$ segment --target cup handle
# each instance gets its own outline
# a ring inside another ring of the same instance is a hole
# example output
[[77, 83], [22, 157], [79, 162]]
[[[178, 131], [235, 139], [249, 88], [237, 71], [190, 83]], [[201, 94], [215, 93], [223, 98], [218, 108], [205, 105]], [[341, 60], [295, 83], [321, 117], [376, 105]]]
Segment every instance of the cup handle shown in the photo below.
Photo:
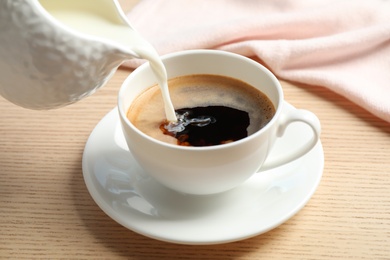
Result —
[[317, 116], [313, 113], [307, 110], [297, 109], [291, 105], [284, 101], [283, 110], [278, 123], [278, 127], [276, 131], [276, 136], [279, 138], [283, 136], [287, 128], [291, 123], [296, 122], [302, 122], [306, 124], [311, 127], [313, 134], [312, 138], [305, 143], [301, 146], [291, 150], [289, 153], [280, 157], [266, 159], [266, 160], [260, 170], [263, 171], [271, 169], [285, 164], [295, 160], [306, 154], [308, 152], [316, 145], [319, 139], [321, 130], [321, 125], [319, 120]]

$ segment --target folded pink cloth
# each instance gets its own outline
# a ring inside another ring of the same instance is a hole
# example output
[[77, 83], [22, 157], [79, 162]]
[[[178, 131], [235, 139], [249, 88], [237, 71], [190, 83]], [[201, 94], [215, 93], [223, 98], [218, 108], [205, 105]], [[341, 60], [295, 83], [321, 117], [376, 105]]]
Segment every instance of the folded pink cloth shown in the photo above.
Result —
[[[326, 87], [342, 95], [390, 123], [390, 1], [384, 0], [343, 0], [339, 1], [319, 0], [241, 0], [142, 0], [128, 15], [131, 23], [157, 50], [160, 55], [186, 49], [219, 49], [237, 53], [250, 57], [257, 57], [281, 79], [312, 85]], [[133, 60], [124, 65], [137, 67], [142, 61]]]

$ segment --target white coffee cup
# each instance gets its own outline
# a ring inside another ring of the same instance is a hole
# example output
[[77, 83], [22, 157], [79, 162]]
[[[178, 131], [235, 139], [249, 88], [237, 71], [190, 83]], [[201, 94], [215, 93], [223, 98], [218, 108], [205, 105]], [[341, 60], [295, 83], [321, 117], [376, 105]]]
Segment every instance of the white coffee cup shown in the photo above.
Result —
[[[123, 133], [131, 153], [142, 168], [160, 183], [178, 192], [201, 195], [218, 193], [232, 189], [242, 183], [254, 174], [271, 174], [262, 171], [288, 163], [304, 155], [314, 147], [319, 139], [321, 128], [318, 118], [312, 113], [306, 110], [299, 110], [288, 105], [284, 100], [283, 93], [280, 83], [270, 71], [260, 64], [246, 57], [228, 52], [212, 50], [189, 50], [166, 55], [162, 57], [163, 62], [166, 67], [169, 78], [194, 74], [216, 74], [235, 78], [248, 83], [266, 94], [273, 104], [276, 111], [271, 121], [264, 127], [255, 133], [243, 139], [227, 144], [203, 147], [191, 147], [169, 144], [155, 139], [138, 130], [126, 117], [127, 112], [134, 99], [146, 89], [157, 83], [148, 63], [144, 64], [135, 70], [124, 82], [119, 92], [118, 106]], [[299, 147], [285, 147], [291, 151], [285, 155], [276, 158], [272, 161], [265, 161], [276, 139], [282, 136], [290, 123], [298, 121], [306, 123], [313, 130], [313, 137]]]

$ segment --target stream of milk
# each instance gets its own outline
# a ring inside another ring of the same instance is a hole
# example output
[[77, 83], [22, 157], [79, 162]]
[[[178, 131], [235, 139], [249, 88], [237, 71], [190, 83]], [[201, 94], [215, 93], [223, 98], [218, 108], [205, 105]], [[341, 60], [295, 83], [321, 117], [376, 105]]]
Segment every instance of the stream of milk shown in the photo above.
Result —
[[116, 13], [112, 0], [69, 0], [63, 1], [43, 0], [39, 0], [42, 6], [56, 19], [65, 25], [79, 32], [111, 40], [122, 45], [136, 53], [143, 59], [148, 60], [152, 70], [160, 87], [164, 103], [164, 108], [167, 120], [173, 122], [177, 121], [176, 115], [170, 98], [167, 81], [167, 72], [158, 54], [151, 44], [144, 39], [141, 35], [125, 24]]

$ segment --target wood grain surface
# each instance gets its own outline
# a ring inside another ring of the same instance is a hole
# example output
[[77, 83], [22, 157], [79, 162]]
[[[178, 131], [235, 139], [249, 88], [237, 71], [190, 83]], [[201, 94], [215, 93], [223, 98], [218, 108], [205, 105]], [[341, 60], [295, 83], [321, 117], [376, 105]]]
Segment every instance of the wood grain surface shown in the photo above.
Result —
[[[262, 235], [242, 241], [220, 245], [200, 246], [177, 245], [154, 240], [135, 233], [123, 227], [107, 216], [95, 203], [87, 191], [82, 175], [81, 163], [83, 150], [88, 136], [103, 116], [116, 106], [116, 98], [121, 83], [132, 72], [121, 67], [106, 86], [90, 97], [70, 106], [50, 111], [34, 111], [17, 107], [0, 97], [0, 259], [390, 259], [390, 124], [380, 120], [344, 98], [322, 87], [305, 86], [282, 81], [286, 100], [297, 107], [311, 110], [320, 118], [323, 130], [321, 138], [325, 155], [325, 169], [319, 188], [306, 206], [292, 218], [280, 226]], [[126, 10], [132, 7], [137, 1], [124, 1]]]

